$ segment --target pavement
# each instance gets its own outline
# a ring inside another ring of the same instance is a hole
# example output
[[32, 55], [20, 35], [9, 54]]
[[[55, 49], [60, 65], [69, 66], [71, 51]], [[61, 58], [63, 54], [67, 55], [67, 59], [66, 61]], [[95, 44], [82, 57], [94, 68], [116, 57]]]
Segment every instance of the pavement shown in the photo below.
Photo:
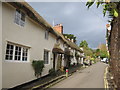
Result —
[[107, 66], [105, 63], [99, 62], [95, 64], [82, 70], [78, 71], [66, 79], [58, 83], [51, 87], [52, 88], [105, 88], [104, 85], [104, 75], [105, 69]]

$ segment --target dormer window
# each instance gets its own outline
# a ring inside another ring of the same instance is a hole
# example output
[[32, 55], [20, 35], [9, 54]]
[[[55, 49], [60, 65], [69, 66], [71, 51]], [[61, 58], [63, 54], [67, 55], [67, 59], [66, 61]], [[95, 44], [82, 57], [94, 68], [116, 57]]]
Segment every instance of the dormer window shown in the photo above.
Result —
[[49, 33], [46, 29], [45, 34], [45, 39], [48, 40], [49, 34]]
[[14, 22], [19, 25], [23, 27], [24, 27], [25, 23], [25, 13], [24, 13], [21, 11], [17, 9], [16, 8], [15, 18]]

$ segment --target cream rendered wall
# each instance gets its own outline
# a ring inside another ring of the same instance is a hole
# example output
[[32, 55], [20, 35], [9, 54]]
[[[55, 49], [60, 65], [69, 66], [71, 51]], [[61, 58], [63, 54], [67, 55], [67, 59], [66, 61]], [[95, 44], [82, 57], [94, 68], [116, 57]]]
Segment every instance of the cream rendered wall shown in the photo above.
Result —
[[2, 89], [2, 2], [0, 0], [0, 90]]
[[[60, 46], [63, 51], [65, 51], [65, 47], [64, 44], [63, 46], [64, 42], [63, 40], [60, 40]], [[62, 55], [62, 65], [64, 68], [65, 64], [64, 55]]]
[[[44, 75], [48, 74], [48, 70], [53, 67], [52, 62], [53, 58], [52, 51], [54, 44], [56, 41], [56, 40], [54, 36], [55, 35], [49, 34], [49, 40], [45, 40], [44, 36], [45, 32], [45, 30], [38, 25], [33, 22], [32, 21], [30, 18], [26, 17], [26, 22], [24, 27], [18, 26], [18, 25], [14, 23], [15, 13], [15, 8], [12, 7], [6, 4], [3, 4], [3, 12], [2, 10], [3, 18], [3, 39], [2, 46], [3, 44], [3, 59], [2, 57], [3, 63], [3, 88], [8, 88], [16, 86], [23, 83], [28, 82], [37, 78], [34, 75], [34, 71], [31, 65], [31, 62], [34, 60], [43, 60], [44, 49], [46, 49], [50, 51], [50, 56], [49, 61], [50, 59], [50, 64], [46, 65], [45, 66], [44, 70], [42, 75]], [[30, 47], [29, 58], [29, 62], [13, 62], [7, 61], [4, 59], [5, 57], [5, 53], [7, 41], [9, 41], [23, 45], [28, 46]]]

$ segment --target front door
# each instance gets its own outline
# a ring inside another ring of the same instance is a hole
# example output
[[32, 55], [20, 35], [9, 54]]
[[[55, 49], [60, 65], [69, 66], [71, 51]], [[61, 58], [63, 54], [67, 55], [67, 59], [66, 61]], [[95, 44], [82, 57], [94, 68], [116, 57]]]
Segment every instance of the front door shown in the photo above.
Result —
[[61, 69], [62, 65], [62, 55], [60, 54], [58, 54], [57, 63], [57, 70], [60, 69]]

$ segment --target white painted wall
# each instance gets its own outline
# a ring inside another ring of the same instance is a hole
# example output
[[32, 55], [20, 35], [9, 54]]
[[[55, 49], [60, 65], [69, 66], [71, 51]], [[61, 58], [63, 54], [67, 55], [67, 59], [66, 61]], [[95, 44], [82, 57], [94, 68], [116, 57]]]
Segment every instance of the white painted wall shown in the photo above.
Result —
[[[2, 6], [3, 7], [2, 12], [3, 17], [2, 18], [2, 24], [3, 30], [2, 28], [3, 33], [2, 42], [2, 62], [3, 68], [2, 72], [3, 78], [3, 88], [9, 88], [25, 83], [35, 79], [37, 78], [34, 75], [34, 71], [31, 65], [33, 60], [43, 60], [44, 53], [44, 49], [49, 50], [50, 56], [49, 58], [50, 64], [46, 65], [45, 66], [44, 70], [42, 74], [42, 76], [48, 74], [49, 69], [51, 69], [53, 65], [53, 57], [52, 50], [56, 41], [56, 37], [52, 34], [50, 32], [49, 37], [49, 38], [50, 39], [46, 40], [44, 34], [45, 36], [45, 29], [43, 28], [28, 17], [26, 16], [25, 26], [23, 27], [20, 26], [14, 23], [15, 13], [15, 8], [14, 8], [9, 5], [4, 3]], [[6, 46], [8, 41], [18, 44], [26, 46], [29, 46], [30, 48], [29, 62], [14, 62], [6, 61], [5, 58]], [[60, 41], [60, 46], [64, 51], [63, 43], [64, 43], [61, 39]], [[63, 62], [62, 66], [64, 64]], [[75, 50], [74, 53], [75, 55]]]
[[2, 2], [0, 0], [0, 90], [2, 89]]
[[[25, 26], [25, 27], [18, 26], [18, 25], [14, 23], [15, 13], [15, 8], [12, 7], [4, 3], [3, 6], [3, 12], [2, 10], [3, 18], [3, 22], [2, 20], [3, 26], [3, 35], [2, 42], [3, 48], [2, 46], [3, 52], [2, 50], [3, 58], [2, 56], [3, 64], [3, 88], [8, 88], [16, 86], [35, 79], [37, 78], [34, 75], [34, 71], [31, 65], [31, 62], [34, 60], [43, 60], [44, 49], [50, 50], [49, 51], [50, 55], [49, 62], [50, 60], [50, 64], [46, 65], [45, 66], [44, 70], [42, 74], [43, 75], [49, 74], [48, 73], [49, 69], [51, 69], [53, 65], [52, 63], [53, 61], [53, 57], [52, 50], [56, 41], [56, 37], [54, 35], [50, 34], [49, 33], [49, 38], [47, 41], [44, 37], [45, 31], [45, 29], [40, 27], [40, 25], [35, 24], [30, 18], [26, 17]], [[27, 46], [31, 47], [30, 48], [30, 57], [29, 62], [10, 62], [5, 60], [5, 56], [6, 48], [7, 41], [8, 41], [19, 44]]]

